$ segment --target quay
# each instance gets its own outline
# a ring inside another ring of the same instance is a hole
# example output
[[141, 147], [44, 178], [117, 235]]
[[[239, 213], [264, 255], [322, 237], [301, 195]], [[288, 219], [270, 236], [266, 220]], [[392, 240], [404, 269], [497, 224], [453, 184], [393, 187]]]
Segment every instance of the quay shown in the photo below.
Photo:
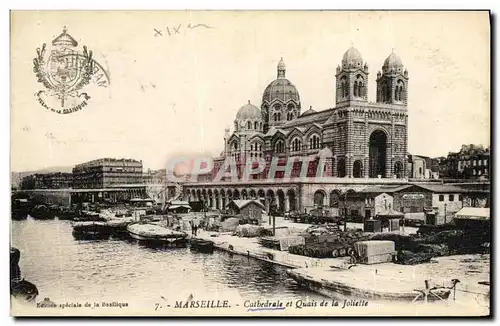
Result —
[[[452, 278], [460, 280], [450, 295], [450, 299], [459, 304], [473, 304], [483, 308], [489, 306], [489, 287], [479, 284], [490, 279], [490, 256], [481, 254], [448, 256], [432, 258], [429, 263], [413, 265], [404, 265], [393, 263], [385, 263], [369, 265], [359, 264], [350, 264], [349, 257], [331, 258], [315, 258], [296, 255], [286, 252], [263, 247], [258, 242], [258, 238], [248, 238], [233, 236], [231, 232], [214, 232], [200, 231], [196, 238], [213, 241], [215, 248], [234, 254], [245, 256], [288, 268], [287, 272], [290, 277], [310, 290], [330, 298], [346, 297], [384, 301], [398, 300], [405, 297], [418, 296], [416, 289], [424, 289], [426, 279], [433, 286], [440, 286], [451, 287]], [[276, 227], [287, 227], [297, 229], [308, 228], [310, 224], [300, 224], [277, 218]], [[416, 231], [412, 228], [405, 228], [405, 235]], [[264, 223], [263, 227], [271, 227]]]

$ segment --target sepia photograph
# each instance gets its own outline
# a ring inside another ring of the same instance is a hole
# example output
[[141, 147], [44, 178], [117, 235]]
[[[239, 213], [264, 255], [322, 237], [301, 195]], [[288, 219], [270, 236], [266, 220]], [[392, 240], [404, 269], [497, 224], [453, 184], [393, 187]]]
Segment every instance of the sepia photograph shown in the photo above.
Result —
[[278, 317], [491, 317], [491, 251], [492, 231], [490, 220], [492, 163], [491, 154], [491, 15], [490, 11], [234, 10], [73, 10], [10, 10], [10, 315], [16, 317], [108, 316], [161, 317]]

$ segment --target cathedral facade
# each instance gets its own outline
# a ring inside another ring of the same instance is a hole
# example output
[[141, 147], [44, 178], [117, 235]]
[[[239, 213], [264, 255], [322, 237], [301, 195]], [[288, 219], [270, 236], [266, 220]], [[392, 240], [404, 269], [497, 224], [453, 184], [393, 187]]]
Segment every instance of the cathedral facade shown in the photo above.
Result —
[[[277, 77], [264, 90], [260, 107], [249, 102], [238, 110], [232, 130], [225, 129], [224, 148], [220, 158], [215, 159], [213, 173], [199, 177], [198, 185], [210, 184], [228, 157], [235, 158], [240, 176], [245, 166], [245, 161], [257, 158], [266, 161], [266, 169], [259, 175], [253, 175], [250, 181], [260, 183], [272, 180], [278, 183], [284, 172], [278, 172], [273, 176], [268, 175], [271, 160], [278, 158], [284, 166], [289, 158], [322, 156], [327, 158], [323, 173], [324, 177], [344, 183], [358, 183], [362, 180], [375, 182], [389, 179], [401, 182], [407, 177], [406, 164], [408, 121], [408, 73], [399, 57], [393, 52], [385, 60], [376, 78], [376, 99], [374, 103], [368, 100], [369, 68], [357, 49], [351, 47], [344, 54], [340, 64], [336, 67], [335, 82], [335, 107], [316, 111], [311, 108], [304, 110], [298, 90], [287, 77], [285, 64], [282, 58], [277, 65]], [[310, 164], [307, 168], [307, 176], [315, 176], [318, 162], [317, 158], [305, 163], [299, 161], [293, 163], [292, 178], [299, 176], [304, 164]], [[188, 190], [185, 194], [197, 196], [197, 183], [186, 184]], [[222, 183], [227, 185], [227, 179], [222, 178]]]

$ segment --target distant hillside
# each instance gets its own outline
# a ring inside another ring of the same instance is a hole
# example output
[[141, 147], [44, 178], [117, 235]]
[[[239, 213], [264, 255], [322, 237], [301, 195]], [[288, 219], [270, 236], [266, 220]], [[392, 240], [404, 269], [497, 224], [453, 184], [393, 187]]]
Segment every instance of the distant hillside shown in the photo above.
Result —
[[69, 167], [65, 166], [61, 166], [59, 167], [50, 167], [38, 170], [33, 171], [11, 172], [11, 182], [13, 187], [19, 187], [21, 181], [23, 177], [33, 174], [44, 174], [58, 172], [67, 173], [72, 172], [73, 167], [71, 166]]

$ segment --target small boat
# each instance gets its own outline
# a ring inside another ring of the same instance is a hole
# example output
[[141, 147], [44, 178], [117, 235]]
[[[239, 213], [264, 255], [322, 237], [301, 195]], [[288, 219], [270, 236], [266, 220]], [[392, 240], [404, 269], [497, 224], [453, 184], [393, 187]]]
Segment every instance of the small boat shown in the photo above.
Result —
[[28, 281], [21, 277], [21, 271], [19, 267], [20, 252], [17, 248], [11, 247], [10, 252], [10, 293], [13, 297], [25, 302], [34, 303], [36, 298], [39, 293], [37, 287], [32, 283]]
[[77, 210], [73, 209], [64, 208], [60, 208], [59, 212], [56, 213], [57, 218], [60, 220], [73, 220], [78, 218], [79, 217], [79, 213]]
[[214, 250], [214, 242], [212, 241], [202, 239], [198, 238], [193, 238], [191, 239], [190, 240], [190, 249], [193, 250], [205, 253], [212, 253]]
[[159, 225], [146, 223], [136, 223], [128, 225], [127, 229], [131, 237], [137, 240], [145, 242], [166, 244], [176, 246], [185, 246], [186, 242], [187, 233], [180, 231], [176, 231], [172, 229], [164, 227]]
[[112, 230], [106, 222], [96, 221], [85, 221], [81, 222], [75, 222], [73, 225], [73, 230], [72, 234], [76, 240], [105, 240], [109, 239], [112, 233]]
[[29, 211], [29, 215], [35, 219], [40, 220], [50, 220], [55, 218], [55, 212], [51, 209], [45, 205], [36, 205]]
[[134, 222], [134, 218], [114, 218], [104, 222], [107, 225], [112, 236], [120, 238], [129, 236], [129, 233], [127, 229], [128, 225], [129, 225]]
[[81, 212], [78, 217], [74, 218], [73, 220], [78, 222], [83, 221], [106, 222], [105, 221], [107, 220], [101, 216], [100, 213], [96, 212], [88, 211], [81, 211]]
[[14, 220], [26, 220], [29, 213], [29, 203], [28, 199], [22, 198], [15, 198], [17, 199], [12, 199], [12, 207], [11, 218]]

